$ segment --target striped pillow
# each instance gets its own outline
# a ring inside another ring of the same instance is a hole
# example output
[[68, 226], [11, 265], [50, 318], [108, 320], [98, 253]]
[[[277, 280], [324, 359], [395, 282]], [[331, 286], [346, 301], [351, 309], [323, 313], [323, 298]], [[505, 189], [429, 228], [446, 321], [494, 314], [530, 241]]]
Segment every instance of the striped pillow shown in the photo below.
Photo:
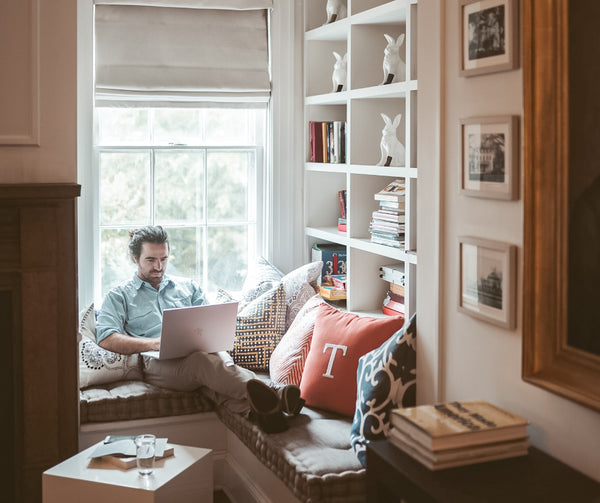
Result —
[[270, 377], [273, 382], [280, 384], [292, 384], [299, 385], [301, 380], [305, 362], [309, 351], [318, 308], [324, 299], [318, 294], [311, 297], [300, 310], [289, 328], [271, 355], [270, 366]]

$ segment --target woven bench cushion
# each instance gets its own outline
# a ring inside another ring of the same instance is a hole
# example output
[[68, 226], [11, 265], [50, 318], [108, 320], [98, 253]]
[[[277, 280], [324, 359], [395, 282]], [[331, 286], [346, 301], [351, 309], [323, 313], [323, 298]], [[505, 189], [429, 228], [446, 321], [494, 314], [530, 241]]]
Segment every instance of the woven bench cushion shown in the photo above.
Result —
[[353, 452], [350, 443], [351, 420], [336, 415], [305, 407], [299, 416], [288, 419], [289, 429], [283, 433], [273, 434], [265, 434], [252, 422], [219, 406], [216, 411], [220, 418], [255, 455], [261, 462], [275, 473], [301, 501], [308, 503], [312, 502], [329, 503], [361, 503], [366, 501], [366, 472]]
[[80, 390], [80, 420], [81, 424], [96, 422], [106, 422], [181, 415], [210, 411], [214, 410], [214, 403], [199, 390], [188, 392], [167, 390], [141, 381], [119, 381], [112, 383], [106, 384], [101, 387], [92, 387]]

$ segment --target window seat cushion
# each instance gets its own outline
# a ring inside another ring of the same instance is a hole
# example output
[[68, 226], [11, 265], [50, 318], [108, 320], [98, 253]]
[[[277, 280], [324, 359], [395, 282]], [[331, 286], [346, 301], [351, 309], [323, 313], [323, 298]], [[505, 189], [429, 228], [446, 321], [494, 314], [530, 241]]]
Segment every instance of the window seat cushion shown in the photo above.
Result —
[[217, 407], [217, 414], [223, 423], [246, 445], [262, 463], [275, 473], [302, 502], [340, 502], [357, 503], [366, 501], [366, 472], [354, 454], [350, 442], [351, 420], [335, 414], [305, 407], [298, 416], [287, 418], [289, 429], [284, 432], [276, 434], [265, 434], [259, 427], [249, 420], [222, 407]]
[[123, 421], [146, 418], [163, 417], [205, 412], [214, 410], [214, 404], [200, 389], [188, 392], [170, 390], [158, 387], [142, 381], [118, 381], [100, 386], [84, 388], [80, 392], [80, 423]]

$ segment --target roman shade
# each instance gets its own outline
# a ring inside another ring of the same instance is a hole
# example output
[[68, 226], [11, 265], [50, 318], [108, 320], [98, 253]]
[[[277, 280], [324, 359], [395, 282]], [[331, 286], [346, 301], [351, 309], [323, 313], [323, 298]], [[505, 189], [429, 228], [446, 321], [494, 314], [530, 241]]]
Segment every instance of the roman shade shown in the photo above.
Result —
[[254, 100], [266, 102], [270, 93], [268, 41], [268, 10], [272, 5], [272, 0], [225, 0], [220, 2], [205, 0], [95, 0], [95, 74], [96, 102], [100, 105], [107, 102], [189, 102], [208, 101], [229, 102]]

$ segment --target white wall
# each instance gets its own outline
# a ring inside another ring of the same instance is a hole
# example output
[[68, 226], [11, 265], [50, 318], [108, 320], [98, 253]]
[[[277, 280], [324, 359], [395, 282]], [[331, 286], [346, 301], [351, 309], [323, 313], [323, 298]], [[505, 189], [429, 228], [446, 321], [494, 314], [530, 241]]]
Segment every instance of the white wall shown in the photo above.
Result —
[[[523, 147], [522, 143], [523, 85], [522, 69], [467, 78], [458, 76], [459, 56], [458, 40], [459, 12], [458, 0], [420, 0], [419, 5], [419, 118], [419, 200], [420, 222], [440, 223], [437, 235], [430, 229], [419, 227], [419, 352], [419, 375], [418, 379], [419, 401], [484, 399], [516, 412], [530, 421], [529, 434], [535, 446], [600, 481], [600, 414], [542, 389], [524, 382], [521, 377], [522, 344], [523, 240]], [[520, 195], [517, 201], [498, 201], [468, 197], [459, 194], [459, 120], [464, 117], [513, 114], [520, 116]], [[517, 325], [516, 330], [505, 330], [457, 312], [458, 272], [457, 238], [462, 235], [470, 235], [512, 243], [518, 246]], [[425, 295], [436, 291], [439, 284], [439, 306], [429, 301]], [[441, 138], [439, 162], [430, 151], [436, 146], [436, 133]], [[436, 196], [437, 183], [440, 187], [439, 208], [436, 200], [427, 198]], [[439, 280], [433, 273], [439, 265]], [[442, 103], [438, 111], [432, 103]], [[435, 244], [439, 240], [439, 255]]]

